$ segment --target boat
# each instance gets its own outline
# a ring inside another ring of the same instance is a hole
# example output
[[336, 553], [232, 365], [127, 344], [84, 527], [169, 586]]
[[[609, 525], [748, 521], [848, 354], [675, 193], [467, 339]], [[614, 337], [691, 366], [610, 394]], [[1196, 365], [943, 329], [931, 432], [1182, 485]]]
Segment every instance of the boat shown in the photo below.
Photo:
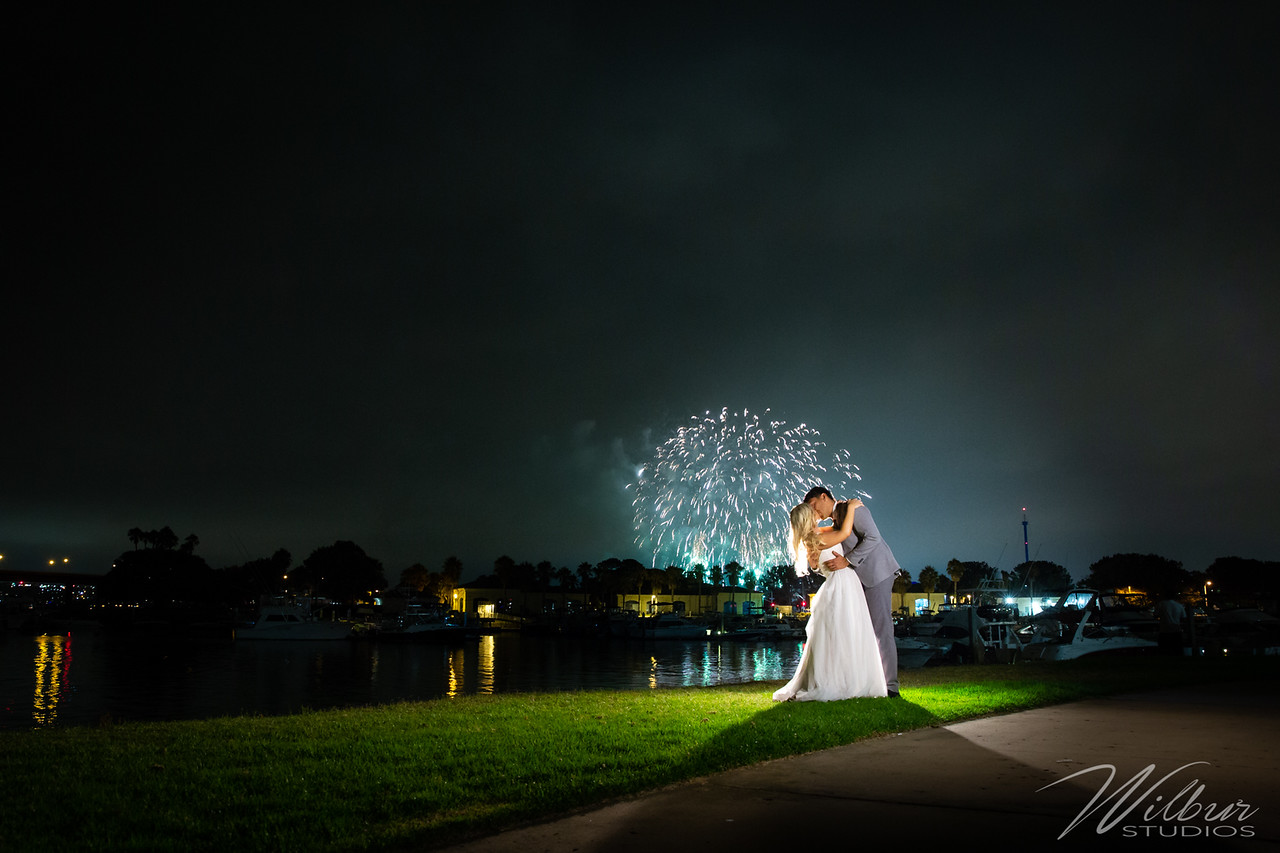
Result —
[[245, 640], [337, 640], [350, 638], [355, 630], [352, 623], [341, 621], [328, 621], [315, 618], [308, 602], [273, 602], [261, 604], [254, 622], [236, 627], [235, 638]]
[[805, 629], [802, 625], [785, 620], [766, 617], [759, 619], [752, 630], [756, 633], [756, 640], [783, 640], [790, 641], [806, 639]]
[[479, 636], [479, 630], [470, 628], [462, 621], [458, 621], [451, 615], [421, 613], [423, 614], [407, 614], [382, 623], [378, 628], [377, 637], [380, 641], [401, 642], [437, 642], [461, 640]]
[[712, 617], [706, 626], [710, 638], [717, 641], [736, 642], [752, 642], [766, 638], [766, 633], [768, 629], [764, 627], [764, 620], [760, 618], [730, 614], [719, 614]]
[[929, 613], [906, 620], [903, 628], [905, 636], [924, 637], [935, 635], [941, 627], [943, 618], [942, 614]]
[[945, 646], [930, 641], [932, 637], [916, 636], [895, 636], [895, 644], [897, 651], [897, 659], [899, 667], [904, 669], [924, 667], [936, 658], [946, 654], [950, 648], [950, 643]]
[[[1017, 625], [1009, 616], [1008, 609], [986, 605], [961, 605], [949, 609], [923, 622], [915, 622], [895, 632], [895, 644], [898, 650], [899, 664], [904, 668], [920, 667], [932, 662], [947, 660], [987, 660], [989, 656], [996, 661], [1011, 658], [1020, 644], [1014, 633]], [[976, 632], [978, 639], [977, 648], [972, 640]]]
[[1280, 618], [1256, 608], [1241, 608], [1216, 612], [1202, 625], [1196, 626], [1198, 650], [1203, 653], [1233, 655], [1280, 655]]
[[676, 614], [662, 614], [655, 617], [639, 620], [643, 630], [643, 636], [647, 639], [706, 639], [709, 632], [706, 625]]
[[625, 610], [613, 609], [606, 616], [605, 631], [610, 637], [629, 638], [639, 638], [645, 636], [644, 624], [635, 610]]
[[895, 645], [897, 649], [899, 666], [903, 668], [916, 668], [945, 659], [961, 659], [971, 657], [970, 644], [971, 628], [976, 625], [980, 632], [986, 621], [976, 615], [976, 609], [970, 606], [962, 606], [944, 612], [922, 624], [911, 624], [900, 634], [895, 630]]
[[1012, 634], [1018, 645], [1019, 656], [1025, 659], [1050, 660], [1070, 660], [1093, 654], [1121, 652], [1147, 652], [1157, 648], [1156, 635], [1157, 623], [1153, 613], [1142, 605], [1139, 597], [1121, 593], [1079, 588], [1066, 592], [1056, 606], [1042, 611], [1023, 628]]

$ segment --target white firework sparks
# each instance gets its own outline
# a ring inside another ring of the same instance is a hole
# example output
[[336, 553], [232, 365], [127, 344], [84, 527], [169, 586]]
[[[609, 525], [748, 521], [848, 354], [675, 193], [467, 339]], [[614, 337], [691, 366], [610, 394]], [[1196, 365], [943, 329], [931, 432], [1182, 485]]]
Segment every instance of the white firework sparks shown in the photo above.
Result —
[[870, 496], [854, 487], [861, 478], [847, 450], [829, 450], [816, 429], [803, 424], [791, 427], [785, 422], [746, 412], [730, 414], [726, 407], [717, 417], [709, 412], [681, 428], [655, 451], [653, 459], [639, 470], [633, 503], [637, 545], [651, 556], [653, 567], [676, 565], [688, 570], [698, 563], [708, 568], [734, 561], [755, 574], [776, 565], [789, 565], [789, 511], [813, 485], [824, 485], [837, 497]]

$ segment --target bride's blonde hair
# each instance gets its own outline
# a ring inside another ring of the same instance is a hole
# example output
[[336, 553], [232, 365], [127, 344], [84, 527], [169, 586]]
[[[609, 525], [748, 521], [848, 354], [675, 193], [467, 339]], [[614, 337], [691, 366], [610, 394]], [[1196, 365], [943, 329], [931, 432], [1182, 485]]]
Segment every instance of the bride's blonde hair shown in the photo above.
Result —
[[809, 569], [808, 555], [821, 553], [823, 547], [821, 539], [816, 527], [818, 519], [815, 510], [807, 503], [799, 503], [790, 512], [791, 540], [791, 549], [796, 570]]

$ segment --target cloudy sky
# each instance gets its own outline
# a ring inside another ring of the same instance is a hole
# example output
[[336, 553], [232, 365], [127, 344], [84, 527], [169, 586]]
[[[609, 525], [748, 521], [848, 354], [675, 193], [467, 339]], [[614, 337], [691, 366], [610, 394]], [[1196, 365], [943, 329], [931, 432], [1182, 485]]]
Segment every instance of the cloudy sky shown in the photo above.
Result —
[[334, 540], [354, 540], [396, 577], [403, 567], [459, 555], [470, 578], [501, 556], [566, 565], [645, 555], [635, 541], [629, 482], [671, 432], [707, 411], [757, 412], [817, 430], [830, 448], [849, 450], [882, 531], [909, 572], [957, 558], [1011, 568], [1023, 560], [1022, 507], [1027, 507], [1031, 555], [1083, 574], [1110, 553], [1156, 553], [1202, 570], [1218, 555], [1280, 560], [1276, 330], [1280, 317], [1279, 17], [1272, 3], [959, 3], [692, 5], [545, 4], [543, 12], [452, 1], [286, 14], [179, 5], [156, 13], [28, 11], [10, 33], [24, 47], [5, 60], [17, 114], [11, 117], [9, 271], [0, 553], [15, 570], [69, 555], [79, 571], [105, 572], [134, 527], [192, 533], [215, 568], [289, 549], [297, 561]]

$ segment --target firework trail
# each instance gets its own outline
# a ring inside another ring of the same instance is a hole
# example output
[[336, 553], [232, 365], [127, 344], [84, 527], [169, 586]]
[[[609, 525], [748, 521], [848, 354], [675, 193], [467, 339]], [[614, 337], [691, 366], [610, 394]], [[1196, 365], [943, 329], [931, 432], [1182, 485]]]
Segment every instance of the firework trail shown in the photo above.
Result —
[[718, 415], [695, 416], [655, 451], [653, 459], [639, 470], [633, 503], [636, 544], [651, 556], [653, 567], [676, 565], [689, 570], [697, 563], [707, 568], [735, 561], [756, 575], [772, 566], [791, 564], [788, 542], [789, 511], [813, 485], [823, 484], [837, 497], [870, 496], [854, 487], [861, 478], [847, 450], [830, 451], [816, 429], [803, 424], [791, 427], [785, 422], [746, 412], [730, 414], [726, 408]]

